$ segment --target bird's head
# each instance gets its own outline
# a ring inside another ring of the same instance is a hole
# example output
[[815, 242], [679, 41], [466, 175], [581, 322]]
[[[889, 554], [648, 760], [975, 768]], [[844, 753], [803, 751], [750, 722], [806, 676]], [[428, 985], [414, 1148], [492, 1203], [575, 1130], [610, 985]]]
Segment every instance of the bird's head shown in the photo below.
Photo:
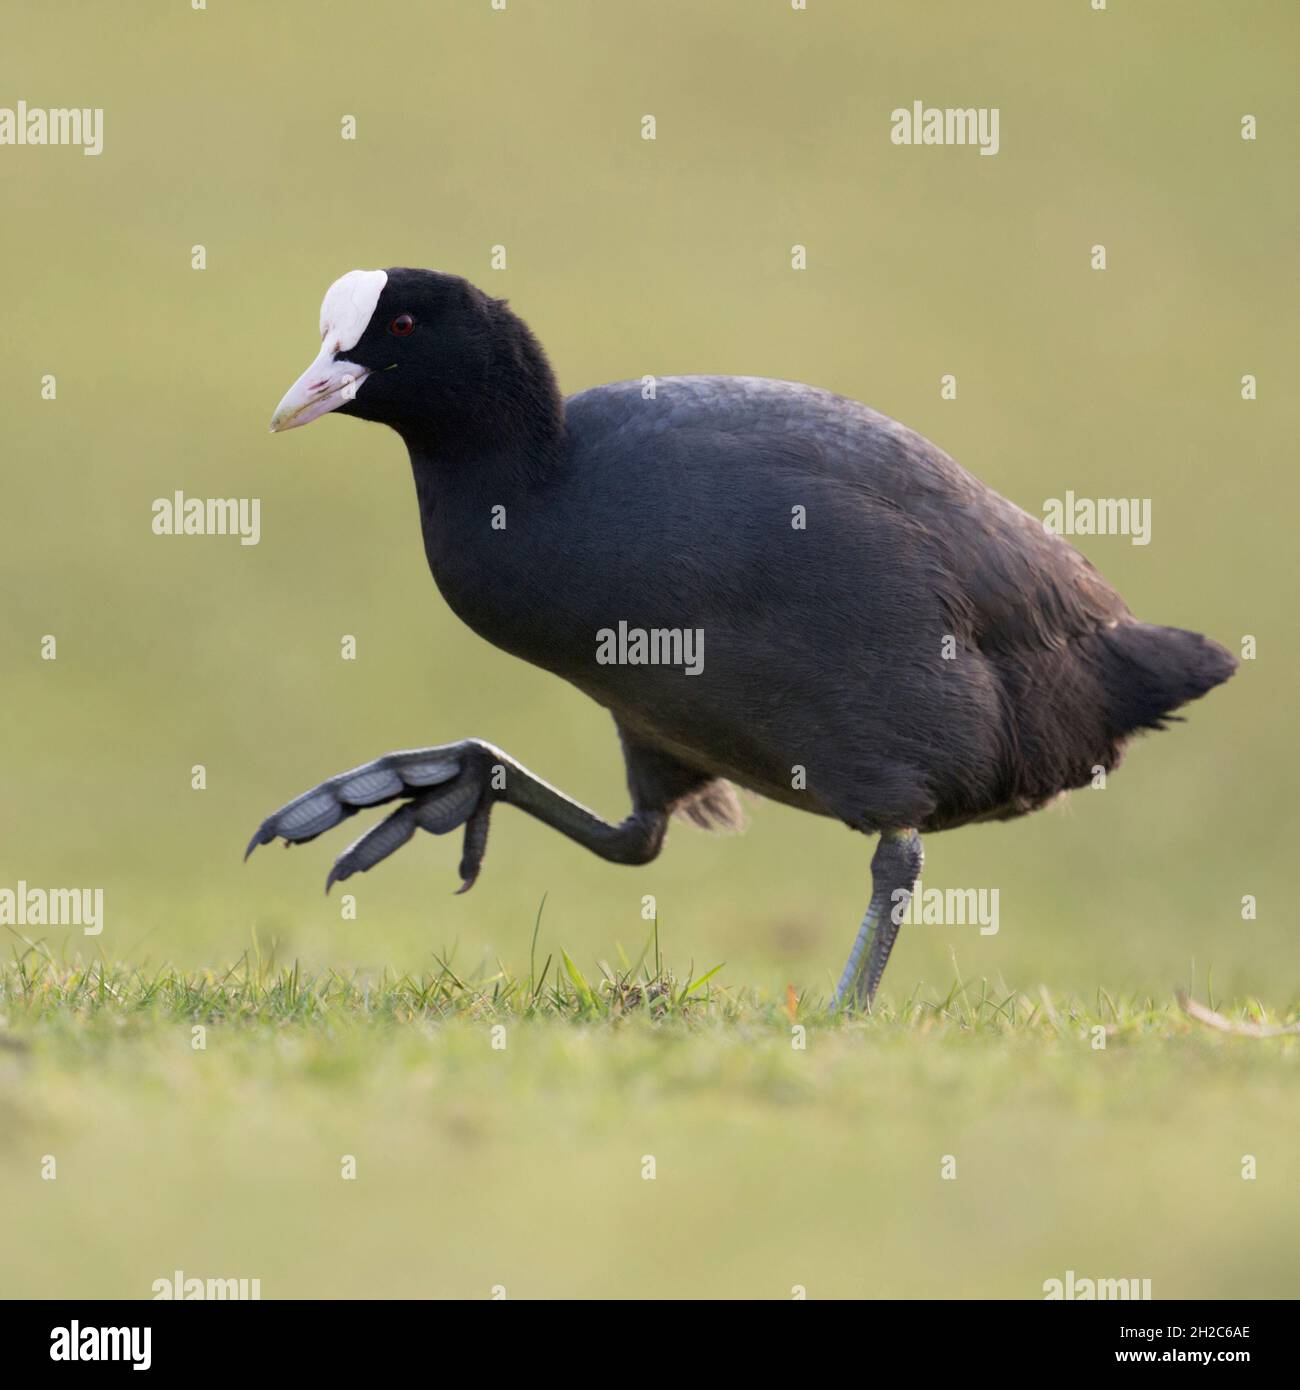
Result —
[[408, 440], [467, 439], [492, 427], [496, 415], [517, 413], [521, 403], [520, 384], [542, 387], [533, 393], [551, 405], [556, 392], [545, 358], [526, 326], [499, 300], [490, 297], [460, 277], [423, 269], [391, 268], [387, 270], [351, 270], [328, 288], [320, 310], [321, 346], [316, 358], [282, 398], [270, 424], [274, 433], [305, 425], [332, 411], [390, 425]]

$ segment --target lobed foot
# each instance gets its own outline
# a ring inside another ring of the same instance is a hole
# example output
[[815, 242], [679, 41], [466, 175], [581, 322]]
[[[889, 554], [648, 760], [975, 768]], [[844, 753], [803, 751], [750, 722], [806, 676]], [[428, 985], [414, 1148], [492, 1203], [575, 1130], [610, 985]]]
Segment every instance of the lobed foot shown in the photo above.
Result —
[[327, 878], [326, 891], [335, 883], [372, 868], [407, 843], [417, 828], [441, 835], [465, 826], [458, 892], [468, 891], [478, 876], [486, 846], [490, 813], [494, 798], [491, 782], [491, 767], [504, 756], [478, 739], [443, 746], [392, 753], [333, 777], [291, 801], [263, 821], [248, 844], [245, 859], [259, 846], [280, 838], [287, 844], [306, 843], [365, 808], [401, 799], [405, 803], [347, 847], [337, 858]]

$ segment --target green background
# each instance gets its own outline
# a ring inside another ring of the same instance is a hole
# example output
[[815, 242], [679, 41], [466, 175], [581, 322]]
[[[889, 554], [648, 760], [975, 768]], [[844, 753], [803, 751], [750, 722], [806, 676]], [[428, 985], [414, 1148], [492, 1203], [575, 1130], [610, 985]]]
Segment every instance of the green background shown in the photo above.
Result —
[[[610, 867], [520, 814], [499, 812], [479, 886], [454, 899], [459, 839], [421, 838], [355, 888], [356, 922], [320, 889], [356, 822], [306, 848], [239, 857], [263, 815], [323, 777], [391, 749], [481, 735], [609, 817], [626, 807], [621, 760], [609, 717], [574, 690], [480, 642], [443, 606], [425, 567], [408, 464], [395, 434], [337, 416], [279, 438], [266, 433], [273, 406], [317, 351], [316, 311], [327, 284], [352, 267], [423, 265], [464, 275], [510, 302], [540, 336], [566, 392], [645, 373], [742, 373], [808, 381], [862, 400], [917, 429], [1031, 514], [1061, 495], [1150, 497], [1154, 538], [1086, 537], [1078, 544], [1144, 619], [1206, 631], [1236, 652], [1251, 633], [1259, 655], [1170, 732], [1139, 741], [1112, 781], [1027, 820], [929, 838], [925, 885], [998, 888], [1001, 931], [922, 926], [903, 933], [884, 993], [945, 992], [955, 970], [1024, 991], [1166, 995], [1179, 983], [1281, 1006], [1296, 998], [1300, 966], [1291, 891], [1296, 836], [1294, 582], [1297, 161], [1296, 10], [1285, 3], [960, 4], [598, 3], [558, 0], [425, 4], [211, 3], [170, 5], [68, 4], [6, 13], [0, 103], [105, 108], [105, 151], [0, 147], [2, 485], [0, 651], [8, 716], [0, 733], [0, 885], [102, 886], [107, 907], [102, 937], [47, 930], [51, 947], [139, 962], [222, 967], [257, 940], [309, 968], [421, 970], [452, 949], [458, 966], [526, 969], [532, 923], [545, 893], [542, 943], [587, 963], [643, 944], [642, 895], [655, 894], [665, 955], [769, 995], [830, 990], [868, 895], [870, 843], [831, 823], [754, 800], [745, 837], [713, 837], [676, 824], [659, 861], [640, 869]], [[1001, 109], [1001, 153], [891, 145], [889, 112], [914, 102]], [[262, 541], [154, 536], [150, 503], [175, 492], [262, 499]], [[340, 660], [341, 635], [357, 636], [359, 660]], [[1241, 400], [1242, 374], [1258, 376], [1259, 400]], [[1239, 138], [1244, 113], [1258, 116], [1258, 141]], [[940, 400], [942, 374], [957, 375], [958, 399]], [[42, 635], [58, 637], [57, 661], [40, 660]], [[793, 244], [807, 246], [808, 270], [789, 268]], [[487, 1165], [502, 1190], [521, 1179]]]

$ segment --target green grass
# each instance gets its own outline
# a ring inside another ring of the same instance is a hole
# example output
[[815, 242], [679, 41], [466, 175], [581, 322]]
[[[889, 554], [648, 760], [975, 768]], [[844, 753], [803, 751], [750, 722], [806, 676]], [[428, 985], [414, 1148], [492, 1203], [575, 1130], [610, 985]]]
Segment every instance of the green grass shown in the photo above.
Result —
[[1162, 1001], [1149, 996], [1118, 1000], [1102, 989], [1095, 1000], [1052, 999], [1045, 987], [1034, 997], [981, 981], [955, 980], [946, 993], [929, 997], [917, 990], [896, 1003], [883, 996], [870, 1015], [835, 1016], [825, 998], [797, 994], [792, 986], [781, 1001], [720, 983], [721, 964], [680, 978], [660, 960], [654, 937], [638, 961], [598, 962], [588, 977], [563, 949], [520, 978], [500, 966], [468, 972], [440, 958], [436, 970], [418, 975], [304, 970], [298, 962], [285, 966], [254, 948], [224, 970], [182, 971], [165, 965], [156, 969], [101, 960], [60, 962], [42, 944], [27, 941], [0, 970], [0, 998], [7, 1009], [5, 1039], [16, 1045], [25, 1037], [100, 1026], [142, 1028], [178, 1023], [219, 1024], [245, 1029], [332, 1029], [342, 1026], [416, 1025], [451, 1022], [564, 1021], [579, 1024], [619, 1024], [647, 1019], [660, 1026], [734, 1025], [785, 1029], [795, 1023], [837, 1030], [869, 1027], [877, 1038], [906, 1032], [945, 1037], [973, 1034], [1054, 1042], [1104, 1033], [1107, 1039], [1142, 1037], [1169, 1040], [1197, 1035], [1208, 1027], [1242, 1036], [1284, 1036], [1300, 1030], [1296, 1005], [1279, 1012], [1252, 998], [1230, 1008], [1207, 1023], [1204, 1005], [1189, 1012], [1184, 990]]
[[[1296, 1029], [1300, 1006], [1220, 1001], [1204, 1023], [1173, 998], [1075, 999], [960, 980], [944, 991], [887, 995], [871, 1018], [832, 1019], [819, 998], [769, 997], [727, 983], [726, 970], [669, 970], [650, 942], [643, 960], [584, 966], [539, 949], [529, 975], [442, 961], [425, 974], [308, 970], [251, 950], [224, 971], [57, 959], [39, 944], [21, 943], [0, 972], [0, 1181], [10, 1245], [25, 1255], [4, 1262], [0, 1293], [147, 1296], [154, 1279], [171, 1274], [261, 1278], [263, 1296], [486, 1296], [693, 1296], [879, 1295], [1040, 1297], [1043, 1280], [1065, 1273], [1152, 1278], [1156, 1297], [1294, 1294], [1300, 1121], [1294, 1101], [1300, 1044]], [[55, 1181], [39, 1176], [45, 1154], [57, 1158]], [[1255, 1155], [1258, 1177], [1241, 1179], [1244, 1154]], [[343, 1155], [355, 1157], [357, 1179], [340, 1178]], [[956, 1179], [940, 1176], [946, 1154], [956, 1159]]]

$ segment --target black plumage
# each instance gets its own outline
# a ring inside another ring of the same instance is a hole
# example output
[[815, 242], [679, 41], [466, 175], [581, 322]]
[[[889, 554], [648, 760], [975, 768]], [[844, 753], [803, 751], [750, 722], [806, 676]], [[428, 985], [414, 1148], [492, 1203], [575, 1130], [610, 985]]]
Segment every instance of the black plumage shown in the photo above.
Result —
[[[448, 605], [486, 640], [571, 682], [613, 713], [622, 741], [634, 811], [621, 825], [608, 825], [479, 740], [390, 756], [305, 794], [262, 824], [253, 841], [309, 839], [361, 806], [403, 797], [405, 805], [341, 856], [330, 881], [375, 864], [419, 829], [466, 827], [465, 885], [479, 870], [492, 803], [512, 801], [613, 861], [642, 863], [657, 853], [672, 811], [711, 825], [735, 819], [732, 783], [868, 833], [879, 832], [872, 903], [836, 998], [869, 1004], [897, 929], [890, 909], [905, 900], [921, 864], [919, 833], [1023, 814], [1117, 766], [1129, 738], [1229, 677], [1236, 662], [1221, 646], [1195, 633], [1138, 622], [1087, 560], [915, 433], [858, 403], [809, 386], [753, 378], [673, 377], [600, 386], [563, 401], [541, 346], [509, 307], [455, 276], [391, 269], [364, 331], [345, 356], [365, 377], [339, 411], [394, 427], [410, 449], [428, 565]], [[597, 633], [626, 628], [703, 633], [699, 674], [675, 665], [601, 664]]]

